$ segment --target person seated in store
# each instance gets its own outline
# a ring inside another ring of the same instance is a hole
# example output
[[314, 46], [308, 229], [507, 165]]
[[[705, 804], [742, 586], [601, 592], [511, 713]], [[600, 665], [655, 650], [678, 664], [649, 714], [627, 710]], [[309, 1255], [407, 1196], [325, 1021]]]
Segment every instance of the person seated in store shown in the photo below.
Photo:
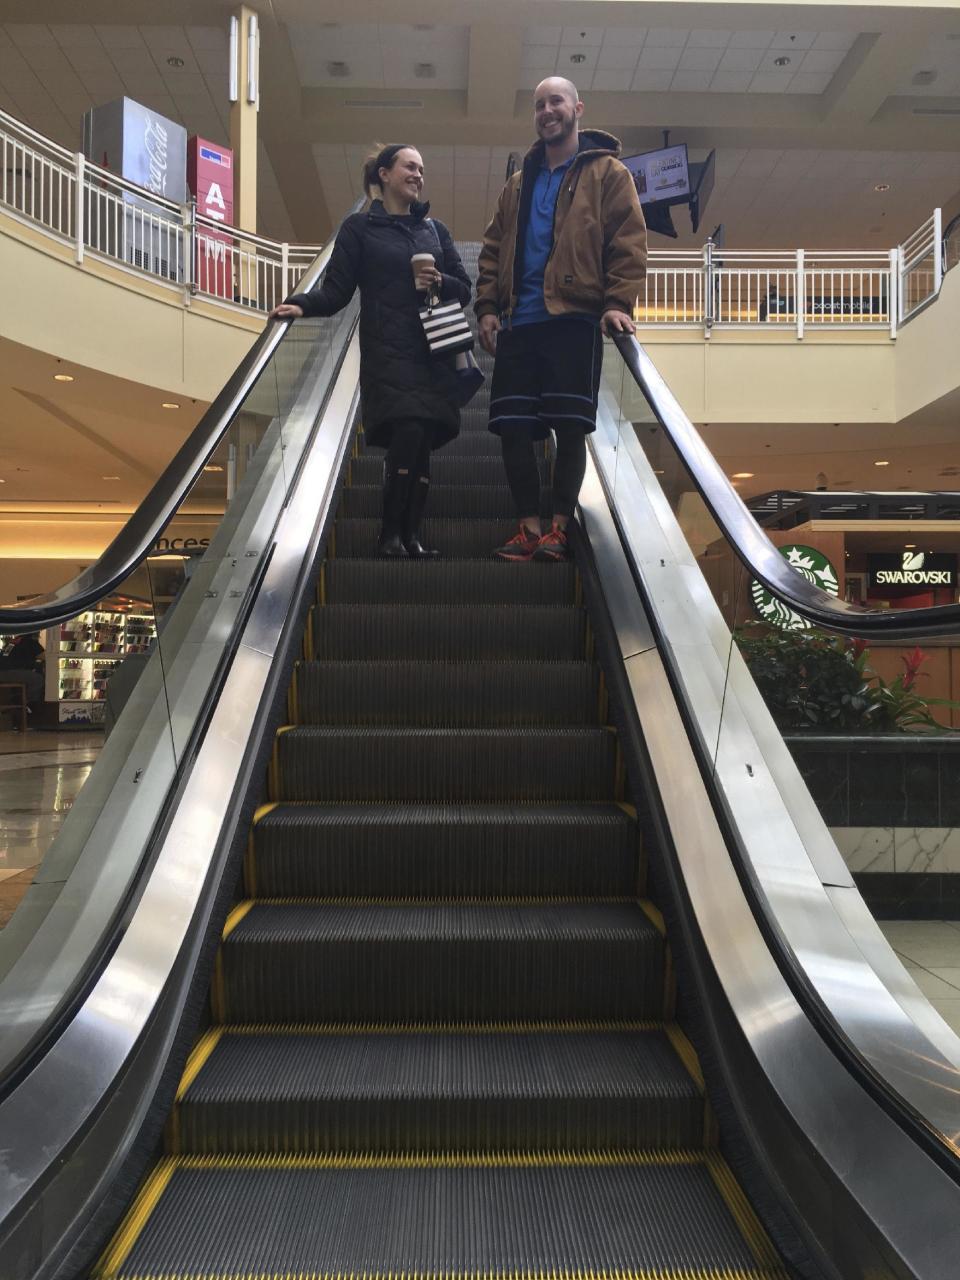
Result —
[[44, 649], [40, 642], [39, 633], [28, 633], [15, 637], [12, 645], [0, 658], [0, 683], [22, 683], [25, 687], [27, 704], [30, 711], [36, 711], [43, 701], [44, 689], [43, 657]]

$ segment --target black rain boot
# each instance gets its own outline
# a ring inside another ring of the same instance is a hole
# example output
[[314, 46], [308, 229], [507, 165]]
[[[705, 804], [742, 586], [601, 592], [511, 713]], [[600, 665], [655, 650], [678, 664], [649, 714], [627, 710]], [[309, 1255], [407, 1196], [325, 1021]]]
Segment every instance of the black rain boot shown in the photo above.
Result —
[[403, 543], [409, 556], [416, 559], [436, 559], [440, 554], [438, 550], [424, 547], [419, 538], [419, 529], [430, 487], [429, 479], [421, 477], [411, 485], [404, 521]]
[[383, 491], [383, 510], [382, 525], [377, 550], [379, 556], [389, 558], [406, 558], [407, 552], [401, 536], [407, 507], [410, 487], [410, 474], [388, 470], [385, 477]]

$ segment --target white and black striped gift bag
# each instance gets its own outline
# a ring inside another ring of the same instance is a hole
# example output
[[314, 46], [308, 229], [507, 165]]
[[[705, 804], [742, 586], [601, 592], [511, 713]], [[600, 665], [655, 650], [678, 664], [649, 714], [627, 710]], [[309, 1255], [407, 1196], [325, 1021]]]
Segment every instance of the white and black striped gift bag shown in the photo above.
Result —
[[421, 308], [419, 312], [431, 355], [440, 355], [464, 352], [473, 348], [473, 336], [461, 304], [457, 301]]

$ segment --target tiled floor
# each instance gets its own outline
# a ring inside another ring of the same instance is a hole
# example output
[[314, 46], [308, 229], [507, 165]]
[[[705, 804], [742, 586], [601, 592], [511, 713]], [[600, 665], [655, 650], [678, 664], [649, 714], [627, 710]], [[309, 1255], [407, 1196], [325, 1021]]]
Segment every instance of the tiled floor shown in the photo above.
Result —
[[33, 879], [36, 869], [90, 772], [103, 741], [102, 733], [79, 733], [63, 734], [2, 732], [0, 736], [0, 929], [7, 923]]
[[880, 923], [884, 934], [921, 990], [951, 1028], [960, 1035], [960, 922], [889, 921]]

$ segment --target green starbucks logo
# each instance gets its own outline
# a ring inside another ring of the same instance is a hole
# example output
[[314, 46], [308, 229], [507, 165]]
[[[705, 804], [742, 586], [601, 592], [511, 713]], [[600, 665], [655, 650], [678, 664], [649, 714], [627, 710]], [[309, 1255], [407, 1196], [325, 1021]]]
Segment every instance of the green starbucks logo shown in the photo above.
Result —
[[[839, 596], [839, 582], [833, 566], [823, 553], [808, 546], [798, 544], [779, 548], [790, 565], [815, 585], [834, 597]], [[752, 600], [759, 615], [765, 621], [784, 630], [795, 631], [811, 629], [812, 624], [774, 596], [758, 581], [754, 580], [751, 590]]]

